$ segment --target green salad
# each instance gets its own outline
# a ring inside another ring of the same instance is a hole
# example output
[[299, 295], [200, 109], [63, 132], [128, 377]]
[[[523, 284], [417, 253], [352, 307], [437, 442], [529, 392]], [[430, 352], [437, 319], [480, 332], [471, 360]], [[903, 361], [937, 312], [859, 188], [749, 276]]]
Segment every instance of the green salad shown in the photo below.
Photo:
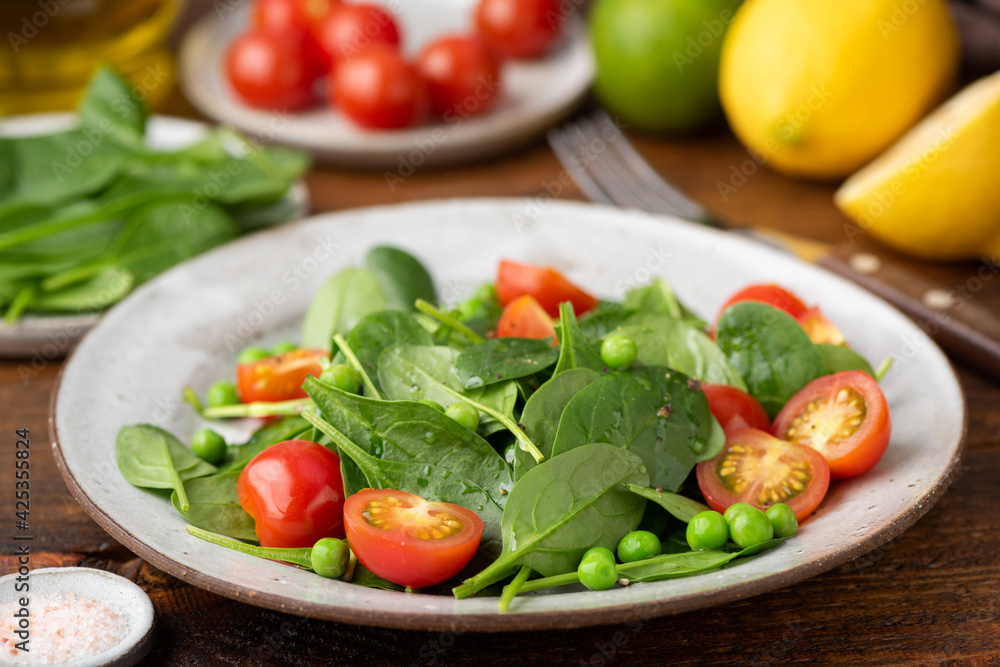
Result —
[[416, 258], [395, 247], [372, 248], [363, 266], [344, 269], [322, 285], [304, 319], [300, 341], [243, 349], [232, 378], [184, 394], [204, 419], [266, 418], [246, 443], [228, 443], [212, 428], [189, 434], [191, 447], [154, 425], [123, 427], [116, 448], [120, 473], [136, 487], [167, 490], [192, 535], [241, 552], [288, 563], [361, 586], [455, 595], [498, 595], [500, 609], [507, 609], [519, 593], [575, 584], [596, 590], [704, 573], [777, 546], [817, 509], [833, 479], [862, 474], [877, 463], [888, 443], [891, 424], [877, 375], [822, 313], [776, 285], [755, 285], [736, 293], [710, 328], [660, 279], [629, 291], [621, 301], [599, 300], [552, 268], [502, 261], [495, 280], [458, 304], [439, 304], [431, 276]]

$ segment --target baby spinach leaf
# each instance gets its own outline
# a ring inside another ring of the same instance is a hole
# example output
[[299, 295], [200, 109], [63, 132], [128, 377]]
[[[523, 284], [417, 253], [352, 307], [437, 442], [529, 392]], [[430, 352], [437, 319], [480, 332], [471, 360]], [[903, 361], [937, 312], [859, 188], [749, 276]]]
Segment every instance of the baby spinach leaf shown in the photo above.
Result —
[[330, 349], [333, 335], [337, 333], [346, 336], [364, 316], [385, 309], [386, 303], [376, 280], [369, 270], [357, 268], [347, 268], [336, 274], [323, 284], [314, 298], [304, 318], [301, 338], [303, 347]]
[[436, 301], [436, 291], [431, 277], [422, 264], [413, 256], [397, 248], [385, 246], [377, 246], [370, 250], [366, 258], [366, 265], [376, 281], [385, 300], [387, 308], [408, 312], [414, 311], [416, 299], [422, 299], [432, 303]]
[[830, 372], [822, 355], [815, 347], [801, 327], [791, 316], [766, 304], [754, 302], [740, 302], [726, 309], [719, 322], [716, 335], [718, 344], [732, 365], [746, 381], [749, 392], [773, 418], [789, 399], [809, 382]]
[[588, 368], [597, 372], [601, 372], [607, 369], [607, 365], [603, 362], [598, 351], [591, 347], [581, 332], [571, 302], [560, 303], [559, 355], [558, 362], [554, 371], [554, 376], [575, 368]]
[[551, 345], [550, 340], [539, 340], [520, 338], [493, 338], [471, 346], [462, 351], [456, 360], [455, 369], [463, 387], [473, 388], [532, 375], [556, 362], [560, 354], [559, 350]]
[[624, 301], [624, 308], [629, 311], [651, 313], [664, 314], [672, 318], [678, 319], [683, 316], [680, 304], [669, 285], [661, 279], [657, 278], [648, 285], [630, 290], [626, 294]]
[[699, 463], [715, 458], [725, 448], [726, 437], [725, 433], [721, 425], [716, 418], [712, 414], [711, 419], [711, 431], [708, 440], [702, 453], [698, 456], [697, 461]]
[[733, 368], [717, 345], [700, 329], [686, 320], [676, 319], [662, 314], [640, 313], [629, 319], [628, 324], [617, 332], [628, 336], [636, 342], [638, 349], [638, 361], [644, 365], [657, 365], [669, 367], [708, 383], [731, 385], [746, 392], [746, 384], [738, 372]]
[[405, 587], [388, 581], [376, 575], [366, 568], [359, 562], [356, 562], [354, 574], [350, 581], [351, 584], [372, 588], [384, 590], [401, 592], [405, 590]]
[[101, 310], [117, 302], [130, 292], [135, 282], [135, 278], [131, 271], [115, 266], [109, 266], [95, 272], [90, 278], [53, 291], [39, 291], [30, 302], [29, 309], [42, 312], [84, 312]]
[[119, 432], [116, 442], [116, 460], [120, 471], [128, 483], [141, 488], [172, 489], [178, 494], [181, 507], [189, 505], [182, 482], [216, 473], [216, 468], [197, 457], [171, 434], [155, 426], [141, 424], [123, 427]]
[[296, 439], [312, 428], [303, 418], [296, 416], [283, 418], [266, 424], [256, 431], [246, 443], [227, 447], [226, 455], [219, 469], [219, 473], [240, 472], [252, 458], [272, 445], [288, 440]]
[[629, 491], [656, 503], [680, 521], [687, 523], [698, 513], [709, 510], [709, 507], [685, 496], [679, 494], [631, 484], [627, 484]]
[[[510, 468], [503, 459], [484, 439], [434, 408], [412, 401], [382, 401], [340, 391], [310, 376], [302, 386], [319, 408], [325, 420], [367, 454], [381, 460], [420, 464], [431, 464], [467, 479], [486, 492], [495, 504], [502, 508], [513, 482]], [[351, 488], [358, 488], [352, 477]]]
[[348, 346], [353, 350], [358, 359], [366, 368], [370, 376], [377, 377], [379, 357], [386, 348], [405, 345], [431, 346], [433, 342], [432, 334], [412, 316], [406, 313], [393, 310], [384, 310], [366, 316], [360, 320], [347, 337]]
[[[521, 418], [525, 433], [532, 439], [545, 457], [550, 459], [560, 419], [567, 404], [585, 387], [600, 377], [599, 373], [587, 368], [577, 368], [568, 370], [554, 377], [540, 387], [526, 402]], [[534, 458], [527, 452], [515, 446], [514, 451], [514, 480], [520, 479], [525, 473], [536, 465]]]
[[227, 214], [221, 209], [213, 205], [194, 207], [190, 202], [178, 201], [167, 201], [154, 203], [138, 209], [129, 216], [125, 226], [116, 239], [112, 254], [114, 263], [132, 271], [140, 283], [187, 259], [237, 237], [238, 230]]
[[241, 507], [236, 489], [240, 471], [234, 471], [190, 480], [183, 484], [189, 501], [188, 510], [182, 510], [177, 491], [172, 492], [171, 501], [175, 509], [192, 524], [201, 528], [237, 539], [257, 541], [254, 519]]
[[594, 342], [623, 325], [634, 313], [625, 310], [622, 304], [610, 301], [601, 301], [595, 308], [589, 311], [579, 318], [578, 323], [581, 332], [587, 340]]
[[[130, 85], [120, 76], [107, 67], [101, 67], [94, 73], [80, 102], [77, 110], [81, 125], [86, 128], [115, 133], [121, 140], [132, 141], [137, 145], [145, 131], [147, 112], [143, 104], [133, 96]], [[129, 135], [127, 139], [119, 135]]]
[[709, 444], [712, 436], [712, 417], [706, 397], [684, 374], [662, 367], [644, 367], [610, 373], [589, 384], [570, 400], [561, 417], [551, 455], [556, 458], [584, 443], [603, 442], [632, 451], [640, 457], [649, 469], [653, 486], [676, 492]]
[[[369, 453], [339, 430], [321, 417], [311, 413], [304, 413], [305, 418], [333, 441], [342, 457], [349, 457], [366, 478], [371, 488], [402, 490], [419, 495], [425, 499], [443, 501], [459, 505], [473, 511], [483, 520], [484, 526], [481, 548], [495, 554], [499, 552], [501, 535], [500, 531], [501, 509], [491, 498], [491, 494], [476, 483], [447, 467], [419, 461], [402, 462], [378, 458]], [[427, 410], [437, 412], [432, 408], [420, 405]]]
[[826, 363], [831, 373], [853, 370], [860, 370], [875, 378], [875, 371], [866, 359], [846, 346], [842, 345], [816, 344], [816, 348]]
[[545, 576], [575, 571], [583, 554], [592, 547], [614, 548], [622, 537], [637, 526], [642, 516], [645, 500], [629, 492], [622, 484], [632, 483], [642, 486], [648, 484], [648, 476], [642, 461], [632, 453], [603, 443], [585, 445], [545, 461], [526, 473], [510, 493], [502, 518], [503, 551], [496, 561], [455, 589], [455, 596], [461, 598], [474, 593], [524, 564]]

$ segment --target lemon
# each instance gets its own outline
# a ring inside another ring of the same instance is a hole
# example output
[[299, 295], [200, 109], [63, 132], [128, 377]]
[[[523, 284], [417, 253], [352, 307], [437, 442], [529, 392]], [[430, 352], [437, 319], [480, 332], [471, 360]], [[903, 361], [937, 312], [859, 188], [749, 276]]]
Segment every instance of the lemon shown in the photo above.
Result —
[[995, 181], [1000, 168], [1000, 72], [974, 82], [940, 107], [873, 162], [847, 180], [834, 196], [837, 206], [880, 241], [902, 252], [925, 259], [948, 260], [979, 257], [984, 254], [1000, 253], [1000, 190]]
[[951, 90], [959, 62], [959, 45], [956, 29], [943, 0], [748, 0], [736, 15], [723, 45], [719, 86], [722, 105], [733, 131], [758, 159], [787, 175], [825, 180], [842, 178], [863, 166], [899, 138]]

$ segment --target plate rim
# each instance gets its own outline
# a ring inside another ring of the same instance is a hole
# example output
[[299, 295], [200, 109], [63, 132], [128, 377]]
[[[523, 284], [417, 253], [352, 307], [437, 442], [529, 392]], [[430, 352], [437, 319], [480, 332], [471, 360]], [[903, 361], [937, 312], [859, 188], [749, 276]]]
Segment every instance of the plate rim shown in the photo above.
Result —
[[[95, 521], [115, 539], [145, 560], [182, 581], [230, 599], [274, 610], [313, 618], [368, 626], [423, 631], [507, 632], [570, 629], [619, 623], [638, 617], [652, 618], [708, 608], [766, 593], [819, 575], [890, 542], [908, 529], [935, 506], [957, 476], [967, 448], [968, 408], [965, 391], [951, 362], [932, 339], [933, 347], [944, 359], [962, 405], [961, 424], [954, 453], [932, 486], [902, 513], [866, 538], [785, 571], [770, 574], [739, 585], [677, 595], [667, 598], [555, 612], [512, 614], [500, 616], [497, 612], [394, 614], [386, 614], [383, 610], [358, 607], [335, 607], [322, 603], [290, 599], [195, 570], [148, 546], [113, 519], [85, 493], [63, 456], [56, 417], [61, 386], [66, 371], [77, 351], [61, 367], [51, 395], [48, 424], [56, 464], [73, 497]], [[299, 225], [318, 218], [412, 206], [452, 206], [464, 204], [502, 204], [522, 200], [514, 197], [503, 198], [487, 197], [430, 200], [347, 209], [317, 214], [293, 223]], [[557, 205], [606, 208], [610, 211], [624, 211], [617, 208], [561, 199]], [[648, 214], [654, 218], [692, 224], [670, 216]], [[897, 309], [876, 295], [871, 295], [885, 307], [902, 315]], [[816, 266], [835, 281], [849, 282], [838, 275]], [[725, 234], [723, 230], [704, 230], [716, 234]]]

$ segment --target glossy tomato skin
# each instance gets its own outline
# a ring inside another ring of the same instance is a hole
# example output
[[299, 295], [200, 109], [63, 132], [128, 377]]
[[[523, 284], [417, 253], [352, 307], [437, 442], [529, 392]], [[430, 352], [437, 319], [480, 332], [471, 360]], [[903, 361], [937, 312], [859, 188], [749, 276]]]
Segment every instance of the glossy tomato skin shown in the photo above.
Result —
[[317, 75], [317, 69], [311, 60], [304, 42], [300, 40], [288, 40], [280, 36], [259, 30], [253, 30], [239, 36], [229, 47], [226, 57], [226, 72], [228, 81], [242, 101], [251, 106], [264, 109], [279, 109], [296, 110], [308, 107], [316, 101], [313, 91]]
[[329, 357], [327, 351], [316, 349], [299, 349], [281, 355], [265, 358], [254, 362], [237, 364], [237, 389], [242, 403], [261, 402], [275, 402], [307, 397], [306, 392], [301, 388], [308, 374], [318, 378], [322, 372], [321, 359]]
[[[483, 522], [474, 512], [459, 506], [441, 502], [429, 502], [411, 493], [385, 489], [365, 489], [349, 497], [344, 507], [344, 521], [348, 541], [361, 564], [374, 573], [392, 582], [416, 589], [440, 583], [453, 577], [471, 560], [481, 541]], [[450, 517], [448, 526], [435, 537], [432, 530], [441, 529], [441, 516]], [[388, 521], [379, 527], [379, 519], [387, 517]], [[376, 514], [373, 508], [386, 513]]]
[[525, 295], [531, 295], [551, 317], [559, 317], [559, 304], [566, 301], [571, 302], [578, 317], [597, 306], [597, 299], [572, 283], [556, 270], [550, 267], [538, 267], [502, 259], [499, 266], [496, 284], [497, 296], [501, 303], [506, 306], [515, 299]]
[[261, 545], [268, 547], [297, 548], [310, 547], [322, 537], [344, 538], [343, 516], [344, 496], [339, 457], [334, 452], [316, 443], [302, 440], [290, 440], [273, 445], [252, 458], [240, 474], [237, 487], [240, 504], [255, 520], [256, 534]]
[[463, 36], [447, 36], [438, 39], [426, 46], [418, 56], [417, 67], [426, 85], [430, 112], [447, 120], [460, 119], [484, 113], [493, 106], [501, 88], [500, 61], [479, 38]]
[[501, 338], [510, 337], [540, 339], [553, 338], [553, 345], [557, 344], [556, 333], [552, 319], [531, 295], [525, 295], [512, 301], [504, 308], [497, 326], [496, 335]]
[[400, 43], [400, 30], [391, 13], [378, 5], [362, 3], [352, 3], [335, 6], [327, 16], [315, 24], [313, 30], [316, 41], [323, 54], [325, 67], [329, 70], [343, 62], [348, 61], [370, 46], [379, 45], [397, 48]]
[[785, 312], [797, 319], [809, 309], [798, 296], [776, 284], [754, 284], [743, 289], [734, 294], [724, 305], [720, 311], [720, 315], [730, 306], [738, 302], [751, 301], [765, 303]]
[[340, 4], [339, 0], [254, 0], [252, 11], [252, 22], [254, 27], [276, 33], [285, 33], [308, 29], [315, 23], [326, 17], [330, 12], [332, 7]]
[[[845, 478], [861, 475], [878, 463], [887, 448], [891, 434], [891, 419], [886, 400], [876, 380], [863, 371], [845, 371], [814, 380], [793, 396], [775, 418], [772, 431], [778, 437], [807, 445], [819, 451], [827, 459], [833, 478]], [[798, 418], [805, 419], [797, 426], [793, 421]], [[860, 420], [860, 424], [854, 425], [853, 420]]]
[[765, 410], [753, 397], [739, 389], [728, 385], [714, 384], [704, 384], [702, 387], [708, 401], [712, 413], [726, 432], [744, 428], [751, 428], [763, 431], [769, 431], [771, 425], [770, 420]]
[[331, 96], [332, 104], [360, 127], [376, 129], [395, 129], [411, 126], [420, 118], [425, 107], [425, 97], [424, 86], [415, 68], [410, 64], [393, 48], [383, 45], [369, 46], [364, 51], [341, 63], [335, 68]]
[[475, 13], [475, 24], [478, 35], [500, 56], [506, 58], [531, 58], [543, 55], [552, 47], [559, 35], [560, 27], [564, 17], [556, 0], [480, 0]]
[[[735, 430], [726, 434], [726, 448], [715, 458], [698, 464], [696, 474], [700, 490], [711, 508], [722, 514], [732, 504], [744, 502], [764, 511], [771, 505], [782, 503], [789, 505], [800, 523], [810, 516], [825, 496], [829, 486], [830, 469], [822, 455], [807, 446], [780, 440], [763, 431], [749, 428]], [[792, 488], [797, 481], [804, 487], [789, 498], [780, 492], [781, 487]], [[766, 490], [770, 482], [772, 489], [778, 489], [776, 497], [769, 495]], [[756, 475], [751, 478], [741, 473]]]

